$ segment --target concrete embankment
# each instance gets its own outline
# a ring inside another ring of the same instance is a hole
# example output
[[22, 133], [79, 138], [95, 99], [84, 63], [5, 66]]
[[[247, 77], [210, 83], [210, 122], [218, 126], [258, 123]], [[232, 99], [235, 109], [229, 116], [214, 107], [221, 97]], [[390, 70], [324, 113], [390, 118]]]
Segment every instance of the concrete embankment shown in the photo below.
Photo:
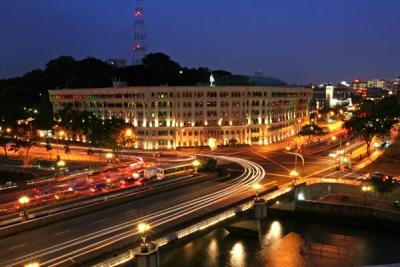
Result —
[[155, 185], [150, 187], [145, 190], [113, 198], [105, 196], [102, 200], [91, 204], [74, 208], [57, 213], [48, 215], [40, 218], [32, 219], [28, 221], [0, 228], [0, 238], [19, 233], [25, 231], [62, 221], [75, 217], [81, 216], [89, 213], [104, 209], [109, 208], [137, 199], [168, 191], [201, 182], [216, 178], [217, 174], [207, 174], [209, 175], [200, 176], [194, 179], [187, 179], [159, 186]]

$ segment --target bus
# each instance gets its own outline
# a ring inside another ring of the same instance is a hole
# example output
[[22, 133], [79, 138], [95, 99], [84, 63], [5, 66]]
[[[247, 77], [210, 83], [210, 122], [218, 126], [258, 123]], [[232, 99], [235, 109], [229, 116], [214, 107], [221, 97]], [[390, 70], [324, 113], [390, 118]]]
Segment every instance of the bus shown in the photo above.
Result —
[[187, 175], [192, 173], [195, 172], [195, 169], [192, 163], [188, 163], [190, 164], [182, 164], [180, 165], [163, 168], [157, 168], [157, 177], [158, 179], [162, 179], [168, 177], [179, 175]]

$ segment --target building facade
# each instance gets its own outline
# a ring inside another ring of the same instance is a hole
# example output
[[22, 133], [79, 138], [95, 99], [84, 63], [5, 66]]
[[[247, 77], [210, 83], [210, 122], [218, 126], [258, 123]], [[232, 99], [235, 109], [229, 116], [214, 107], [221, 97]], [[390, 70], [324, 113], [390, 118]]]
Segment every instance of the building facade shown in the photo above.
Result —
[[137, 137], [135, 146], [139, 148], [148, 149], [171, 148], [194, 146], [212, 146], [235, 144], [264, 145], [278, 141], [295, 134], [300, 128], [301, 123], [308, 120], [309, 104], [312, 97], [312, 89], [300, 88], [225, 86], [221, 87], [191, 86], [179, 87], [135, 87], [113, 88], [75, 89], [49, 90], [50, 99], [55, 112], [67, 107], [78, 110], [89, 111], [104, 120], [113, 117], [122, 118], [134, 128]]

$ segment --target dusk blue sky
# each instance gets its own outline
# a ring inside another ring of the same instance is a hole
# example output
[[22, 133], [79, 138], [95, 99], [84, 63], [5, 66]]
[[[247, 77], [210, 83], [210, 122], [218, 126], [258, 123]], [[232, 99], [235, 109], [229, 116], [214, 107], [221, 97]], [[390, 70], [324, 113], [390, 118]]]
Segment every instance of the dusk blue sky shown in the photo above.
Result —
[[[366, 78], [391, 78], [400, 72], [400, 0], [144, 0], [148, 51], [153, 52], [160, 51], [169, 55], [183, 66], [192, 67], [204, 66], [214, 69], [223, 69], [242, 74], [252, 74], [257, 70], [263, 71], [265, 75], [276, 77], [291, 83], [300, 83], [349, 80], [357, 77]], [[89, 56], [100, 58], [125, 58], [131, 62], [131, 46], [133, 37], [133, 20], [134, 0], [0, 0], [0, 78], [16, 76], [35, 68], [43, 68], [47, 61], [61, 55], [70, 55], [79, 59]]]

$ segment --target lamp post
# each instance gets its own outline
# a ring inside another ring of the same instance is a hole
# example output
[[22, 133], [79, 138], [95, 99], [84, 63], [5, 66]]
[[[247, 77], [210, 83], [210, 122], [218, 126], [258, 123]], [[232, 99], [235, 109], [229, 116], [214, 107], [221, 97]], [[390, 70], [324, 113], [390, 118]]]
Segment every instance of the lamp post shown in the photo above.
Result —
[[57, 139], [56, 137], [57, 143], [56, 150], [57, 160], [60, 160], [59, 151], [59, 147], [58, 149], [59, 144], [59, 140], [60, 136], [64, 136], [65, 132], [63, 130], [59, 130], [61, 131], [56, 132], [56, 135]]
[[150, 229], [150, 225], [146, 223], [139, 223], [137, 229], [139, 233], [140, 234], [141, 234], [142, 243], [141, 244], [141, 252], [144, 253], [148, 252], [148, 245], [146, 240], [147, 236], [146, 238], [147, 233]]
[[110, 166], [112, 163], [113, 154], [111, 153], [107, 153], [105, 156], [107, 160], [107, 162]]
[[198, 173], [198, 169], [200, 165], [200, 161], [198, 160], [194, 160], [193, 163], [192, 163], [195, 170], [195, 174], [197, 175]]
[[258, 183], [257, 183], [253, 185], [253, 189], [255, 190], [255, 201], [259, 201], [259, 190], [263, 187]]
[[299, 175], [297, 171], [296, 170], [295, 168], [294, 170], [290, 171], [290, 172], [289, 174], [292, 179], [293, 183], [293, 185], [296, 185], [296, 179], [298, 176]]
[[369, 186], [362, 186], [362, 188], [361, 188], [364, 193], [364, 206], [366, 206], [366, 202], [367, 192], [372, 190], [373, 189]]
[[32, 262], [27, 263], [23, 266], [26, 267], [40, 267], [40, 263], [36, 261], [34, 261]]
[[18, 200], [18, 201], [21, 206], [23, 210], [22, 217], [25, 219], [29, 218], [28, 217], [28, 212], [26, 207], [29, 202], [30, 202], [30, 198], [28, 196], [24, 195], [25, 196], [21, 196]]

